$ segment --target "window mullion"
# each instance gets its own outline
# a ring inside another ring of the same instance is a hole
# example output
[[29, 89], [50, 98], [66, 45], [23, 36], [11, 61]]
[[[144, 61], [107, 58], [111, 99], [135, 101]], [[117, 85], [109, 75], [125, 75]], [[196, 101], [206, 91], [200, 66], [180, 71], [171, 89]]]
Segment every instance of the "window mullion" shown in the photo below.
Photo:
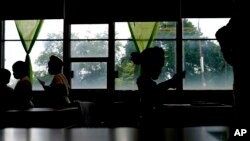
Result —
[[110, 22], [109, 25], [109, 30], [108, 28], [109, 34], [108, 33], [109, 37], [109, 42], [108, 42], [109, 44], [108, 57], [109, 55], [108, 60], [107, 81], [107, 89], [112, 91], [111, 92], [111, 94], [113, 89], [114, 91], [115, 87], [115, 77], [114, 73], [115, 69], [114, 63], [115, 57], [114, 53], [115, 55], [115, 24], [114, 22]]
[[[183, 70], [183, 50], [182, 45], [183, 47], [182, 38], [183, 40], [182, 33], [182, 22], [181, 17], [177, 22], [177, 29], [176, 27], [177, 32], [176, 30], [177, 36], [177, 40], [176, 55], [176, 71], [177, 73], [181, 73]], [[178, 83], [177, 90], [183, 90], [183, 82], [179, 82], [181, 83]]]

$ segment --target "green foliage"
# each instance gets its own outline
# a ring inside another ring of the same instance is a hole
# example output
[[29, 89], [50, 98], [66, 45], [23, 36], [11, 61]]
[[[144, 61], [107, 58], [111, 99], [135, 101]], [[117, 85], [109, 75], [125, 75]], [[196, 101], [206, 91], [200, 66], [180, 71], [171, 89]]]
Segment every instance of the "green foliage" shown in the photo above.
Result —
[[[202, 85], [202, 75], [200, 59], [202, 55], [204, 59], [204, 76], [207, 89], [214, 88], [225, 88], [229, 83], [227, 82], [232, 82], [232, 68], [227, 64], [225, 62], [221, 54], [220, 47], [211, 40], [184, 40], [183, 44], [184, 60], [184, 68], [186, 71], [185, 86], [189, 87], [201, 89], [205, 86]], [[154, 42], [153, 46], [159, 46], [164, 48], [165, 54], [165, 64], [159, 77], [159, 80], [156, 81], [160, 82], [166, 80], [170, 78], [175, 74], [176, 70], [176, 24], [173, 22], [161, 22], [159, 30], [155, 41]], [[118, 87], [122, 87], [123, 83], [120, 81], [126, 81], [126, 83], [133, 82], [136, 80], [137, 76], [136, 77], [137, 71], [135, 65], [131, 65], [130, 56], [131, 52], [136, 51], [133, 42], [128, 42], [124, 47], [125, 51], [125, 55], [120, 59], [121, 63], [116, 63], [116, 69], [119, 73], [119, 83], [117, 83]], [[196, 39], [200, 37], [206, 39], [197, 27], [196, 27], [190, 22], [185, 18], [183, 21], [184, 32], [183, 36], [192, 39]], [[160, 40], [162, 39], [168, 39], [166, 40]]]
[[[89, 63], [74, 63], [71, 68], [74, 72], [74, 81], [81, 83], [84, 81], [90, 83], [97, 81], [97, 79], [101, 80], [106, 79], [106, 72], [107, 68], [106, 64], [99, 62], [92, 63], [88, 62]], [[90, 57], [92, 56], [97, 57], [101, 57], [106, 54], [107, 54], [108, 50], [108, 45], [107, 41], [83, 41], [77, 40], [71, 42], [71, 56], [84, 58], [85, 57]], [[45, 49], [44, 51], [38, 58], [35, 62], [41, 69], [40, 71], [35, 72], [34, 76], [42, 79], [46, 81], [44, 82], [49, 82], [51, 77], [47, 75], [47, 69], [46, 69], [49, 58], [51, 55], [55, 55], [62, 59], [63, 59], [63, 42], [61, 41], [47, 41], [49, 42], [45, 42]], [[48, 39], [62, 39], [62, 34], [48, 34]], [[79, 39], [76, 34], [71, 34], [72, 38], [77, 39]], [[99, 36], [107, 37], [107, 33], [102, 35], [96, 35]], [[96, 38], [100, 38], [102, 37], [98, 37]]]
[[[204, 61], [204, 72], [203, 74], [206, 82], [207, 88], [212, 87], [216, 87], [220, 88], [227, 84], [225, 82], [232, 81], [232, 69], [224, 60], [220, 50], [220, 47], [211, 40], [193, 40], [185, 39], [183, 42], [183, 57], [184, 62], [183, 66], [186, 71], [185, 85], [188, 87], [203, 87], [202, 84], [201, 58], [203, 55]], [[161, 22], [158, 33], [152, 46], [162, 46], [165, 52], [165, 63], [158, 81], [166, 80], [172, 77], [176, 71], [176, 22]], [[115, 69], [119, 72], [119, 76], [116, 80], [116, 88], [130, 88], [135, 85], [138, 71], [138, 67], [133, 64], [130, 59], [130, 53], [137, 51], [135, 45], [132, 41], [129, 41], [125, 44], [120, 41], [115, 41]], [[83, 63], [73, 63], [70, 69], [74, 70], [74, 81], [82, 86], [87, 85], [91, 85], [98, 81], [106, 81], [107, 77], [107, 64], [99, 62], [91, 62]], [[79, 57], [83, 58], [88, 57], [108, 57], [108, 40], [102, 40], [97, 41], [91, 40], [79, 40], [78, 35], [72, 33], [71, 37], [74, 39], [71, 43], [71, 56], [78, 58]], [[63, 58], [63, 41], [49, 41], [45, 43], [45, 49], [35, 62], [41, 69], [34, 73], [35, 76], [49, 81], [46, 68], [49, 56], [55, 55]], [[195, 27], [192, 23], [185, 19], [184, 18], [183, 23], [184, 30], [183, 37], [187, 37], [193, 39], [201, 38], [206, 39], [196, 26]], [[62, 34], [49, 34], [47, 39], [62, 39]], [[108, 34], [106, 33], [96, 35], [96, 38], [103, 39], [108, 39]]]

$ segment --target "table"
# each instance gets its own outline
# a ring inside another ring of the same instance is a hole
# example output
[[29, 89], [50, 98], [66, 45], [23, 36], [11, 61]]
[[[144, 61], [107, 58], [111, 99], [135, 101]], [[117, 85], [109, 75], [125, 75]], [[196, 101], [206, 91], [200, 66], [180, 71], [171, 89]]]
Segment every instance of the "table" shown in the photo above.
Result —
[[77, 122], [79, 122], [78, 116], [80, 119], [80, 113], [81, 113], [78, 107], [68, 107], [64, 108], [57, 109], [53, 108], [33, 108], [22, 110], [13, 110], [1, 111], [0, 122], [0, 126], [3, 127], [41, 127], [58, 128], [62, 128], [73, 125], [73, 124], [77, 124]]
[[0, 141], [122, 141], [137, 141], [138, 139], [138, 129], [134, 128], [84, 128], [62, 129], [40, 128], [6, 128], [0, 130]]
[[[228, 131], [226, 127], [209, 127], [175, 128], [150, 128], [144, 129], [138, 128], [121, 127], [117, 128], [82, 128], [62, 129], [40, 128], [8, 128], [0, 129], [0, 141], [157, 141], [201, 141], [214, 141], [218, 136], [220, 140], [226, 141]], [[216, 131], [216, 136], [211, 133]]]
[[222, 105], [211, 104], [207, 103], [209, 104], [193, 104], [195, 105], [189, 104], [163, 104], [159, 114], [161, 115], [159, 118], [164, 126], [167, 127], [173, 127], [204, 126], [229, 126], [233, 121], [234, 114], [234, 110], [232, 105], [226, 105], [220, 104]]

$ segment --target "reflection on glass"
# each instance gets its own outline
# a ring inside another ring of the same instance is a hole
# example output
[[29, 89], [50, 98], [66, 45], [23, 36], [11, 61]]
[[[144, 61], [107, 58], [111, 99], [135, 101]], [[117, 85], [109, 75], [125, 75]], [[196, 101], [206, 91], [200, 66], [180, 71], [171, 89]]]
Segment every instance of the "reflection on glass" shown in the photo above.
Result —
[[[144, 139], [152, 139], [152, 134], [155, 130], [150, 128], [146, 129], [142, 129], [126, 127], [120, 127], [116, 128], [82, 128], [62, 129], [40, 128], [32, 128], [28, 129], [16, 128], [7, 128], [0, 130], [1, 139], [4, 141], [58, 141], [101, 141], [138, 141]], [[155, 132], [156, 137], [153, 137], [154, 138], [161, 136], [163, 140], [170, 141], [180, 139], [180, 135], [182, 135], [181, 138], [184, 141], [228, 141], [229, 131], [227, 126], [203, 126], [199, 127], [195, 127], [175, 128], [161, 128], [156, 130], [163, 132]]]
[[71, 80], [72, 88], [87, 89], [103, 89], [107, 88], [107, 63], [105, 62], [85, 62], [83, 63], [72, 63], [71, 67], [73, 71], [74, 72], [73, 77]]
[[16, 140], [21, 141], [21, 140], [23, 141], [27, 141], [29, 140], [29, 136], [30, 136], [29, 132], [27, 132], [27, 129], [9, 128], [7, 128], [3, 130], [3, 140], [6, 141], [18, 141]]

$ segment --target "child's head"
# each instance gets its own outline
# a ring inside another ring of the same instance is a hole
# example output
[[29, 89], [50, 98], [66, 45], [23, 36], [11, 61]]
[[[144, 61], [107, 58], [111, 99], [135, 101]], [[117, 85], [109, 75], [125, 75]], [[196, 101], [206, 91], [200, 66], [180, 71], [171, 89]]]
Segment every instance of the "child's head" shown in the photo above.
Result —
[[12, 67], [13, 71], [13, 74], [16, 79], [19, 79], [25, 76], [28, 76], [29, 70], [29, 66], [27, 65], [28, 64], [22, 61], [18, 61], [14, 63]]
[[53, 75], [56, 74], [60, 73], [62, 69], [63, 65], [63, 63], [61, 59], [53, 55], [50, 57], [50, 59], [48, 63], [48, 68], [49, 68], [48, 72]]
[[11, 75], [10, 71], [6, 69], [2, 68], [1, 67], [0, 77], [1, 75], [0, 84], [3, 85], [7, 85], [9, 83]]
[[131, 55], [131, 59], [135, 64], [140, 65], [141, 65], [142, 73], [142, 75], [146, 75], [150, 77], [155, 80], [156, 79], [158, 78], [161, 72], [161, 70], [164, 65], [164, 51], [162, 48], [155, 46], [157, 47], [149, 48], [145, 49], [142, 53], [134, 52]]

